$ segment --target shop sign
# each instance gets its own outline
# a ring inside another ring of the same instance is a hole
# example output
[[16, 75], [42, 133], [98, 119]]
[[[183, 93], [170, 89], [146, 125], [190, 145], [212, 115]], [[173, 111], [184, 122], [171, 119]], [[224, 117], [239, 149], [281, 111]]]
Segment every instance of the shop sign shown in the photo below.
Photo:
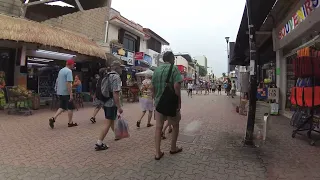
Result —
[[302, 6], [296, 11], [292, 17], [279, 32], [279, 38], [280, 40], [284, 38], [286, 35], [290, 33], [302, 22], [316, 9], [318, 8], [320, 4], [320, 0], [305, 0]]
[[144, 54], [144, 59], [143, 57], [144, 62], [145, 62], [150, 66], [152, 66], [152, 57], [146, 54]]
[[134, 53], [133, 53], [122, 48], [116, 47], [112, 47], [111, 51], [114, 56], [122, 60], [127, 62], [128, 65], [134, 65]]
[[278, 101], [279, 99], [279, 88], [268, 88], [268, 99], [270, 100], [274, 100]]
[[130, 52], [127, 52], [127, 64], [130, 65], [134, 65], [134, 53]]
[[136, 60], [143, 60], [144, 58], [144, 52], [136, 52], [134, 58]]

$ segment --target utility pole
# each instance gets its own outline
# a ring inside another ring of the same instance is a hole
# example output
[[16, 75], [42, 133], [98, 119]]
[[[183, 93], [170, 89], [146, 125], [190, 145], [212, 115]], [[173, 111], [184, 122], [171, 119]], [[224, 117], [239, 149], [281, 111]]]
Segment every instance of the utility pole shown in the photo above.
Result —
[[250, 61], [250, 93], [248, 116], [247, 122], [246, 133], [244, 143], [246, 145], [254, 145], [253, 138], [254, 127], [255, 123], [256, 103], [257, 82], [257, 73], [256, 75], [257, 67], [257, 61], [256, 46], [256, 42], [255, 35], [256, 30], [253, 24], [252, 17], [253, 16], [251, 6], [253, 0], [246, 0], [246, 5], [248, 22], [249, 36]]

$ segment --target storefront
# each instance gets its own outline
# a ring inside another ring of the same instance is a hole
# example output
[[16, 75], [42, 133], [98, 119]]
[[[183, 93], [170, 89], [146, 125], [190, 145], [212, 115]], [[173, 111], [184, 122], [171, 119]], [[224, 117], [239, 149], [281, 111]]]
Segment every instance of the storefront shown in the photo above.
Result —
[[[0, 43], [0, 61], [2, 70], [1, 75], [1, 89], [4, 90], [11, 86], [19, 86], [20, 89], [28, 89], [33, 91], [33, 93], [38, 94], [43, 98], [49, 98], [54, 92], [55, 79], [60, 68], [65, 66], [65, 61], [71, 58], [75, 59], [77, 65], [73, 75], [80, 75], [83, 85], [83, 90], [87, 91], [90, 89], [87, 77], [94, 76], [87, 73], [94, 67], [93, 62], [104, 66], [106, 63], [106, 53], [101, 47], [91, 40], [83, 36], [80, 36], [69, 31], [65, 31], [54, 27], [20, 18], [3, 15], [0, 15]], [[6, 96], [8, 101], [8, 92]], [[97, 71], [90, 73], [97, 73]]]
[[303, 55], [304, 57], [311, 56], [315, 56], [311, 53], [319, 50], [318, 47], [320, 27], [320, 7], [319, 9], [320, 1], [318, 0], [305, 0], [299, 2], [290, 12], [286, 18], [284, 18], [282, 23], [273, 31], [274, 49], [276, 52], [276, 81], [278, 87], [280, 87], [280, 109], [283, 110], [283, 114], [291, 118], [291, 113], [287, 113], [294, 109], [292, 109], [292, 105], [290, 101], [291, 91], [292, 87], [296, 86], [297, 82], [297, 76], [295, 76], [294, 67], [294, 61], [300, 55], [298, 54], [302, 49], [308, 48], [307, 52]]

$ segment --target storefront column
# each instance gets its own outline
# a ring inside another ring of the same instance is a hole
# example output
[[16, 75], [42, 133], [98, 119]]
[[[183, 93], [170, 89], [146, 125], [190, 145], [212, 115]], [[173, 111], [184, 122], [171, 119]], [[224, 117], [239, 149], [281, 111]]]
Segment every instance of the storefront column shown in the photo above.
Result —
[[286, 99], [286, 84], [287, 80], [286, 69], [286, 60], [283, 56], [283, 53], [281, 49], [276, 51], [276, 84], [279, 89], [280, 95], [280, 99], [279, 106], [281, 110], [283, 110], [285, 109]]
[[21, 49], [20, 62], [20, 66], [15, 66], [15, 70], [14, 74], [15, 80], [14, 86], [15, 85], [21, 86], [26, 88], [27, 86], [27, 72], [23, 73], [21, 73], [21, 67], [25, 67], [27, 66], [26, 63], [26, 46], [24, 45]]

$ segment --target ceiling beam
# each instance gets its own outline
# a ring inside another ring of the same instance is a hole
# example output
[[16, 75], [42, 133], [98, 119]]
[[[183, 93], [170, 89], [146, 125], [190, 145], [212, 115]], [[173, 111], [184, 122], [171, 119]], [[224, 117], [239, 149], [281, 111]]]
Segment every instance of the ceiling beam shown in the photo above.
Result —
[[42, 4], [48, 3], [56, 1], [59, 1], [57, 0], [44, 0], [40, 1], [37, 1], [29, 3], [23, 4], [28, 7], [28, 6], [32, 6]]
[[[256, 35], [272, 35], [272, 31], [256, 31]], [[247, 34], [249, 34], [248, 30], [246, 33]]]
[[84, 11], [84, 10], [80, 2], [78, 1], [80, 0], [75, 0], [76, 4], [77, 4], [78, 8], [80, 11]]

